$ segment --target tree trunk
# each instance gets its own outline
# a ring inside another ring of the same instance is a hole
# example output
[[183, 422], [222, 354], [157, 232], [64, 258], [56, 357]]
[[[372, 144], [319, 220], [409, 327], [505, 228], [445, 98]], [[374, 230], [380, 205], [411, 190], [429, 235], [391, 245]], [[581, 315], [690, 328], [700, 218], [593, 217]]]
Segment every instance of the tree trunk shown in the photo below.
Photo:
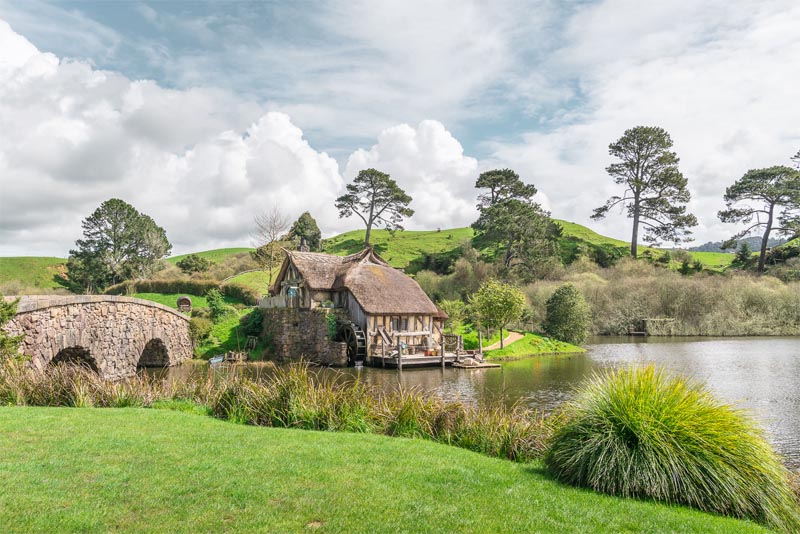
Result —
[[767, 223], [765, 232], [763, 235], [760, 250], [760, 252], [757, 270], [760, 275], [764, 272], [766, 251], [772, 224], [773, 218], [774, 204], [770, 205], [769, 217]]
[[366, 230], [365, 239], [365, 247], [369, 246], [370, 245], [370, 241], [371, 225], [368, 225]]
[[638, 248], [637, 250], [638, 243], [638, 239], [639, 217], [640, 217], [639, 210], [639, 200], [637, 195], [634, 201], [634, 207], [633, 226], [631, 242], [631, 257], [635, 259], [637, 258]]
[[502, 349], [504, 348], [503, 331], [503, 327], [501, 327], [500, 330], [500, 349]]

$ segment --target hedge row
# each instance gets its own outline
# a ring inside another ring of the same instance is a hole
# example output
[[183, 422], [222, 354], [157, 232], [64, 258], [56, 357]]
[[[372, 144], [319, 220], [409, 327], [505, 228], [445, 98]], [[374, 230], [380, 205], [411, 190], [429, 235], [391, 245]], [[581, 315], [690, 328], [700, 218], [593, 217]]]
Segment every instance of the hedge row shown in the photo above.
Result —
[[222, 294], [240, 301], [248, 305], [256, 305], [260, 297], [259, 293], [253, 289], [243, 285], [234, 283], [224, 284], [209, 280], [200, 280], [181, 279], [177, 280], [130, 280], [106, 288], [105, 294], [114, 295], [128, 295], [138, 293], [184, 294], [202, 296], [212, 289], [219, 289]]

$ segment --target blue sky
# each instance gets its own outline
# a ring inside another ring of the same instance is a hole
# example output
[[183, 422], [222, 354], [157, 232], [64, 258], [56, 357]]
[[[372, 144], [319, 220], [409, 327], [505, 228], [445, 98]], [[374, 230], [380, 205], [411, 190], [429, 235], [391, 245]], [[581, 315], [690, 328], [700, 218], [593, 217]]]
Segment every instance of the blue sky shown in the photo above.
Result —
[[[373, 165], [389, 172], [412, 195], [417, 213], [408, 228], [463, 226], [475, 219], [473, 182], [480, 171], [495, 167], [512, 167], [540, 189], [542, 202], [557, 217], [588, 224], [591, 210], [617, 191], [603, 170], [610, 162], [606, 147], [626, 129], [639, 124], [659, 125], [671, 132], [694, 198], [689, 208], [700, 218], [697, 241], [724, 238], [735, 230], [716, 220], [724, 188], [750, 168], [787, 163], [800, 146], [798, 91], [800, 84], [800, 4], [793, 0], [677, 1], [664, 3], [612, 0], [588, 2], [533, 1], [339, 2], [0, 2], [1, 44], [0, 126], [18, 135], [0, 140], [0, 179], [5, 198], [0, 206], [0, 254], [65, 254], [80, 233], [80, 220], [110, 195], [123, 197], [164, 225], [177, 252], [207, 247], [248, 244], [253, 211], [279, 203], [292, 217], [309, 208], [327, 234], [357, 227], [358, 220], [339, 221], [331, 202], [360, 168]], [[592, 228], [625, 239], [630, 222], [616, 213]], [[182, 210], [169, 209], [180, 197], [187, 206]]]

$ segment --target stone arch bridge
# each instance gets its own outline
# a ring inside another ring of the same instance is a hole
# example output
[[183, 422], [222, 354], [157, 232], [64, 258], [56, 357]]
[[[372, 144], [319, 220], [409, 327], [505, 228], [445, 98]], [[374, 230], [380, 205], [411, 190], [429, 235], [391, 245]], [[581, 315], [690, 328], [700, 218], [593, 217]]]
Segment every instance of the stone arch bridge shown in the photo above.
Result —
[[61, 362], [80, 362], [88, 365], [104, 378], [117, 379], [133, 375], [139, 367], [169, 367], [192, 357], [193, 347], [189, 331], [189, 317], [171, 308], [154, 302], [128, 297], [103, 295], [99, 296], [22, 296], [17, 307], [17, 314], [4, 328], [13, 335], [25, 335], [20, 348], [23, 353], [31, 358], [31, 364], [42, 371], [49, 365]]

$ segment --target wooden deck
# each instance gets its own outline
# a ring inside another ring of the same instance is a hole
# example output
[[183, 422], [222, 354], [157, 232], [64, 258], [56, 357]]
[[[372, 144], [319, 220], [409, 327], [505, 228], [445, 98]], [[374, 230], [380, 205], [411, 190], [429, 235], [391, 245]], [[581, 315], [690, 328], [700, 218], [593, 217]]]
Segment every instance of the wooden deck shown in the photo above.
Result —
[[[379, 355], [373, 355], [364, 362], [364, 365], [375, 367], [398, 368], [439, 367], [446, 366], [450, 366], [462, 368], [487, 368], [500, 367], [500, 365], [474, 361], [475, 355], [471, 353], [460, 352], [459, 354], [453, 353], [445, 353], [444, 363], [441, 356], [427, 356], [423, 353], [407, 354], [402, 355], [402, 359], [399, 361], [396, 353], [384, 356]], [[474, 363], [466, 363], [466, 359]]]
[[[373, 355], [365, 361], [365, 365], [376, 367], [401, 368], [412, 367], [442, 367], [442, 356], [427, 356], [422, 353], [415, 354], [406, 354], [402, 355], [402, 361], [399, 361], [396, 354], [383, 356], [379, 355]], [[444, 357], [444, 365], [451, 365], [464, 355], [459, 356], [454, 353], [447, 353]]]

